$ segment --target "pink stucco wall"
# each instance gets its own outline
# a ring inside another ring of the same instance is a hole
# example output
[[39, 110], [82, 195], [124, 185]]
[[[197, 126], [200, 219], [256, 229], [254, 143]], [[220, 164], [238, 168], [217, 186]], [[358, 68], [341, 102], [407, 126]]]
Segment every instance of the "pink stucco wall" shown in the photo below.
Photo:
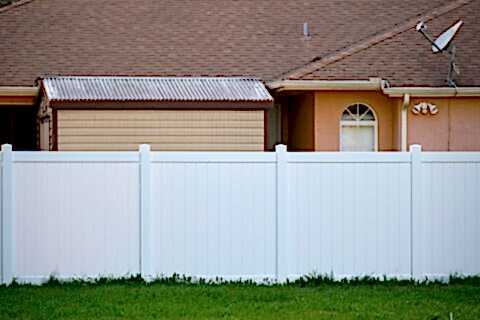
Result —
[[[408, 112], [408, 144], [421, 144], [424, 151], [480, 151], [480, 99], [476, 98], [414, 98], [411, 102]], [[411, 107], [420, 102], [426, 102], [431, 103], [437, 106], [439, 110], [438, 114], [434, 115], [414, 115], [411, 111]]]
[[340, 121], [343, 111], [350, 105], [357, 103], [362, 103], [368, 105], [373, 109], [378, 119], [378, 151], [394, 151], [398, 144], [394, 140], [394, 134], [393, 130], [397, 128], [394, 122], [398, 120], [393, 114], [396, 109], [397, 99], [390, 99], [379, 92], [360, 92], [338, 91], [336, 92], [316, 92], [315, 97], [315, 107], [314, 111], [315, 121], [315, 151], [339, 151], [340, 145]]
[[[344, 109], [352, 103], [364, 103], [373, 108], [378, 118], [378, 151], [399, 151], [401, 147], [401, 120], [402, 98], [390, 98], [380, 92], [328, 91], [321, 91], [313, 93], [298, 94], [288, 97], [288, 112], [283, 112], [284, 121], [282, 121], [283, 142], [288, 144], [292, 150], [338, 151], [340, 138], [339, 124], [341, 115]], [[421, 144], [424, 151], [480, 151], [480, 98], [466, 98], [455, 97], [451, 98], [412, 98], [407, 111], [408, 118], [407, 145]], [[435, 115], [415, 115], [410, 111], [414, 105], [421, 102], [427, 102], [436, 105], [440, 111]]]

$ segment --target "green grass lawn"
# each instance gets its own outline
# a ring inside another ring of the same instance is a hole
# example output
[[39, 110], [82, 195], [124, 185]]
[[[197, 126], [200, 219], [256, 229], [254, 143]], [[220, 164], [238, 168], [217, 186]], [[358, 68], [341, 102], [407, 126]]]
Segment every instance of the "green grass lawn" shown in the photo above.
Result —
[[176, 319], [205, 319], [220, 318], [243, 319], [437, 319], [449, 319], [450, 311], [455, 319], [480, 319], [480, 280], [476, 278], [468, 280], [457, 280], [448, 285], [440, 284], [421, 284], [390, 282], [359, 283], [330, 283], [326, 282], [268, 286], [257, 286], [250, 284], [224, 284], [220, 285], [165, 283], [145, 284], [137, 280], [95, 284], [73, 283], [60, 285], [55, 283], [37, 287], [16, 285], [9, 287], [0, 287], [0, 319], [157, 319], [161, 318]]

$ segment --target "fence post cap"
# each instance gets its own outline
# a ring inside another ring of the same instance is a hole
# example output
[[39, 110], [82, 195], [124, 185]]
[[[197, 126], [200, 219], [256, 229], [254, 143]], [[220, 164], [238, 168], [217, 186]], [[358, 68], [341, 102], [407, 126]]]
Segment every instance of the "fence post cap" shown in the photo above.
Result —
[[151, 146], [148, 144], [143, 144], [139, 145], [139, 151], [142, 152], [150, 151], [151, 150]]
[[1, 151], [12, 151], [12, 145], [10, 144], [3, 144], [1, 147]]
[[413, 144], [412, 146], [411, 144], [409, 148], [410, 152], [418, 151], [421, 151], [422, 150], [422, 146], [418, 144]]
[[287, 150], [287, 149], [286, 145], [282, 144], [279, 144], [275, 146], [275, 151], [278, 152], [286, 152]]

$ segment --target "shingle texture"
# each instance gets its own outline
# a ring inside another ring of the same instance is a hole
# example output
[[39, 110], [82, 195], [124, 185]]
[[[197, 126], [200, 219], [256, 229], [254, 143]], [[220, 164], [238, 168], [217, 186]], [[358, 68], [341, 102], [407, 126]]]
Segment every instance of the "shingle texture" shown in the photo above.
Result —
[[[408, 19], [416, 17], [448, 2], [444, 0], [407, 0], [399, 1], [369, 0], [301, 0], [117, 0], [34, 0], [0, 12], [0, 85], [32, 85], [37, 77], [45, 75], [164, 75], [254, 76], [266, 81], [276, 79], [289, 71], [309, 63], [316, 57], [323, 57], [392, 28]], [[396, 38], [385, 53], [383, 48], [376, 49], [371, 58], [359, 57], [361, 67], [352, 62], [335, 70], [314, 70], [306, 78], [352, 78], [374, 75], [383, 76], [384, 67], [389, 72], [386, 76], [392, 77], [409, 65], [409, 59], [395, 61], [392, 65], [396, 71], [389, 70], [383, 63], [394, 55], [403, 55], [407, 48], [398, 53], [396, 42], [414, 39], [418, 46], [425, 46], [424, 40], [412, 31], [405, 35], [409, 39]], [[474, 17], [478, 15], [478, 0], [469, 10], [463, 37], [472, 45], [478, 39], [476, 35], [467, 33]], [[421, 66], [434, 58], [425, 50], [414, 66]], [[303, 39], [302, 30], [304, 21], [310, 24], [311, 40]], [[449, 23], [448, 19], [432, 26], [434, 31]], [[371, 64], [380, 67], [364, 69]], [[354, 72], [347, 73], [353, 64]]]
[[68, 101], [187, 101], [233, 101], [271, 102], [273, 99], [264, 86], [259, 80], [249, 78], [227, 77], [229, 78], [195, 77], [112, 77], [55, 77], [43, 79], [42, 84], [49, 100]]
[[[313, 63], [310, 69], [294, 78], [303, 79], [338, 80], [343, 79], [366, 79], [370, 77], [380, 77], [389, 81], [391, 86], [447, 86], [446, 79], [449, 65], [448, 58], [445, 54], [433, 54], [430, 45], [425, 38], [412, 27], [406, 31], [396, 34], [351, 55], [316, 69]], [[480, 86], [480, 1], [476, 0], [463, 5], [428, 22], [428, 31], [436, 37], [452, 24], [461, 19], [465, 23], [453, 41], [456, 47], [456, 60], [460, 73], [455, 79], [458, 86]]]

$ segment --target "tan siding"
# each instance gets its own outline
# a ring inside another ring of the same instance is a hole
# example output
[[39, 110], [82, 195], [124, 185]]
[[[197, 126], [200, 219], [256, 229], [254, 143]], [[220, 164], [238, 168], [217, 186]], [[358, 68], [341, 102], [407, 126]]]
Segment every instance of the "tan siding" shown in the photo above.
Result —
[[260, 110], [256, 111], [226, 110], [61, 110], [58, 115], [59, 119], [66, 120], [90, 120], [94, 119], [99, 120], [175, 120], [192, 120], [196, 121], [201, 120], [259, 120], [263, 120], [263, 116], [258, 115], [264, 112]]
[[[171, 151], [263, 151], [264, 145], [254, 144], [200, 144], [151, 144], [150, 143], [152, 150]], [[65, 144], [58, 150], [65, 151], [129, 151], [138, 150], [138, 144], [116, 143], [117, 144], [110, 143], [108, 144]]]
[[211, 110], [110, 110], [58, 110], [58, 150], [137, 150], [139, 144], [146, 143], [151, 144], [153, 150], [193, 150], [204, 151], [208, 150], [217, 151], [264, 150], [264, 110], [253, 111]]
[[[116, 119], [100, 120], [93, 119], [89, 120], [66, 120], [64, 119], [59, 121], [58, 128], [126, 128], [124, 127], [131, 128], [212, 128], [212, 124], [211, 119], [203, 121], [201, 120], [192, 120], [190, 121], [178, 120], [116, 120]], [[261, 120], [223, 120], [215, 122], [216, 128], [258, 128], [259, 123], [263, 123], [263, 119]]]
[[121, 136], [59, 136], [58, 142], [61, 144], [76, 143], [87, 143], [104, 144], [120, 142], [127, 143], [134, 143], [141, 144], [148, 140], [148, 143], [169, 144], [186, 144], [199, 143], [203, 144], [216, 143], [232, 143], [236, 144], [251, 143], [255, 144], [258, 140], [257, 136], [216, 136], [214, 131], [209, 135], [197, 136], [191, 135], [187, 136], [183, 135], [155, 136]]
[[75, 135], [76, 136], [85, 136], [100, 135], [107, 136], [138, 135], [142, 136], [147, 135], [155, 136], [159, 135], [163, 136], [174, 135], [183, 135], [187, 136], [194, 135], [211, 135], [213, 132], [215, 135], [230, 136], [254, 136], [263, 135], [263, 129], [258, 127], [260, 123], [251, 122], [251, 125], [255, 125], [255, 127], [247, 128], [238, 127], [234, 128], [230, 127], [226, 128], [220, 127], [213, 128], [209, 127], [204, 128], [184, 127], [173, 128], [149, 127], [142, 128], [134, 127], [85, 127], [81, 128], [77, 127], [62, 127], [62, 134], [69, 136]]

